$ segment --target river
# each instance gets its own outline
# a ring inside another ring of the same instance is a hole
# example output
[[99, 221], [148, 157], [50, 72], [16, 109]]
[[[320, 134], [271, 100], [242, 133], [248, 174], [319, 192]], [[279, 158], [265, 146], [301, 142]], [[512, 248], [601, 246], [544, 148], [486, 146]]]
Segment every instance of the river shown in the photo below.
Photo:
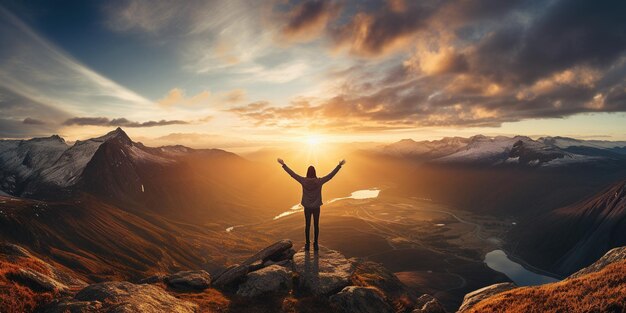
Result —
[[[351, 195], [346, 197], [333, 198], [327, 202], [329, 204], [340, 200], [351, 199], [358, 199], [356, 200], [366, 199], [377, 198], [380, 192], [380, 189], [374, 188], [369, 189], [358, 190], [351, 193]], [[301, 212], [304, 210], [301, 204], [294, 204], [290, 209], [279, 214], [272, 219], [276, 220], [289, 215]], [[226, 228], [226, 232], [233, 232], [234, 228], [244, 226], [242, 225], [237, 225]]]

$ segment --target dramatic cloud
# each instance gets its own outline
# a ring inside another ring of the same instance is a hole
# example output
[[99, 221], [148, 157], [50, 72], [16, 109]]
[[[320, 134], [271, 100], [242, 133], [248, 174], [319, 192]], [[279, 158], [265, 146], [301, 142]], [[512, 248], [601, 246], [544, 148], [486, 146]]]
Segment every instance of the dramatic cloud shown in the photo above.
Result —
[[335, 78], [338, 86], [328, 98], [316, 97], [281, 105], [257, 102], [230, 111], [257, 124], [308, 128], [317, 127], [348, 129], [405, 128], [431, 126], [498, 126], [502, 123], [534, 118], [559, 118], [578, 113], [626, 111], [626, 18], [626, 3], [617, 1], [596, 2], [561, 0], [543, 3], [528, 1], [499, 2], [474, 0], [461, 2], [435, 1], [391, 1], [355, 14], [346, 24], [339, 25], [329, 35], [351, 52], [363, 56], [381, 56], [399, 47], [413, 47], [410, 56], [392, 58], [383, 64], [398, 62], [396, 66], [379, 67], [376, 73], [376, 65], [352, 67]]
[[316, 38], [326, 27], [330, 20], [339, 15], [340, 5], [329, 0], [310, 0], [304, 1], [299, 4], [294, 6], [286, 15], [284, 27], [281, 30], [285, 38], [292, 41], [307, 41]]
[[111, 119], [103, 117], [76, 117], [66, 120], [62, 125], [68, 126], [72, 126], [76, 125], [81, 126], [102, 126], [125, 127], [131, 127], [135, 128], [144, 127], [150, 127], [172, 125], [189, 124], [188, 122], [179, 120], [167, 120], [153, 121], [139, 122], [131, 121], [125, 118], [121, 118]]
[[[120, 51], [92, 55], [69, 45], [61, 47], [83, 60], [89, 60], [101, 69], [109, 62], [112, 68], [124, 68], [124, 58], [106, 59], [148, 47], [155, 50], [148, 63], [168, 58], [161, 69], [152, 71], [112, 70], [112, 77], [124, 77], [125, 83], [150, 96], [149, 100], [91, 70], [59, 49], [3, 9], [0, 14], [0, 58], [0, 113], [7, 124], [20, 129], [12, 132], [5, 127], [4, 134], [17, 136], [55, 128], [64, 123], [136, 127], [190, 123], [194, 125], [151, 130], [162, 135], [171, 132], [191, 133], [196, 125], [210, 121], [210, 126], [229, 132], [255, 127], [268, 133], [285, 129], [323, 129], [359, 131], [377, 131], [431, 127], [499, 127], [502, 123], [548, 118], [562, 118], [583, 113], [626, 112], [626, 5], [624, 1], [553, 0], [549, 1], [523, 0], [370, 0], [188, 1], [181, 3], [168, 1], [123, 0], [97, 6], [104, 19], [95, 30], [105, 32], [110, 42], [133, 41], [128, 48], [119, 44]], [[22, 109], [1, 102], [2, 90], [28, 104]], [[72, 121], [73, 116], [125, 117], [129, 120], [92, 119]], [[157, 121], [165, 112], [171, 121]], [[68, 38], [65, 32], [49, 38]], [[615, 121], [622, 115], [612, 114], [609, 119]]]

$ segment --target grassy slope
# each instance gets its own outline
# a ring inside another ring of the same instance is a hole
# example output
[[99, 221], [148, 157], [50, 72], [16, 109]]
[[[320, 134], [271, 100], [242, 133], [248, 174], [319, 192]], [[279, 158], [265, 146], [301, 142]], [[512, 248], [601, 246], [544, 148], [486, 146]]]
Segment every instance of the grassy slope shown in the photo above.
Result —
[[508, 312], [513, 313], [520, 312], [568, 312], [572, 313], [581, 312], [626, 312], [626, 260], [608, 266], [601, 271], [582, 276], [578, 278], [566, 280], [559, 282], [536, 287], [529, 287], [519, 288], [493, 296], [477, 304], [470, 312], [479, 312], [483, 313], [496, 312]]

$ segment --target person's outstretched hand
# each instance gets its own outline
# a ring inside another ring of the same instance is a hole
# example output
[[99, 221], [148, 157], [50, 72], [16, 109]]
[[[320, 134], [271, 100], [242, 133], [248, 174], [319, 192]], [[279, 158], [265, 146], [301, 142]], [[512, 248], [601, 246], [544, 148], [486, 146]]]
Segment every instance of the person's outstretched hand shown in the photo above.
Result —
[[339, 165], [343, 166], [346, 162], [344, 158], [343, 161], [342, 159], [339, 163]]
[[284, 159], [278, 158], [277, 161], [279, 164], [283, 165], [286, 163], [282, 160]]

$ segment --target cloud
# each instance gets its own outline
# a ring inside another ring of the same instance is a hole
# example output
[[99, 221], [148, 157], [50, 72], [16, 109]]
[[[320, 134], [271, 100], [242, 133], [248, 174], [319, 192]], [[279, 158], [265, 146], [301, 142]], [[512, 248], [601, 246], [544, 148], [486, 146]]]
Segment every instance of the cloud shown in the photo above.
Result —
[[0, 137], [5, 138], [29, 138], [39, 136], [48, 136], [52, 133], [58, 133], [59, 123], [71, 116], [66, 112], [49, 105], [38, 102], [31, 99], [15, 93], [10, 90], [0, 86]]
[[417, 32], [428, 25], [428, 20], [437, 10], [440, 6], [440, 2], [432, 1], [408, 1], [399, 5], [397, 1], [382, 3], [371, 10], [358, 12], [347, 23], [336, 26], [329, 30], [329, 35], [332, 39], [336, 49], [347, 49], [351, 54], [370, 57], [383, 55], [409, 46]]
[[178, 120], [165, 120], [153, 121], [139, 122], [131, 121], [125, 118], [119, 118], [111, 119], [103, 117], [76, 117], [66, 120], [62, 125], [69, 126], [101, 126], [128, 127], [136, 128], [145, 127], [151, 127], [171, 125], [189, 124], [189, 122]]
[[[580, 113], [626, 111], [626, 37], [624, 33], [626, 22], [618, 12], [626, 12], [626, 4], [618, 2], [591, 3], [587, 1], [558, 0], [547, 3], [515, 1], [472, 0], [463, 2], [443, 1], [388, 2], [359, 11], [344, 24], [335, 25], [328, 33], [335, 42], [357, 55], [367, 57], [383, 57], [383, 61], [362, 62], [342, 72], [329, 75], [335, 86], [327, 96], [303, 100], [297, 97], [286, 105], [258, 102], [235, 108], [230, 111], [258, 125], [305, 128], [329, 128], [339, 130], [389, 129], [444, 126], [467, 127], [499, 126], [503, 123], [539, 118], [561, 118]], [[389, 52], [399, 51], [400, 46], [406, 53], [387, 58]]]
[[22, 122], [23, 124], [34, 125], [43, 125], [47, 123], [41, 120], [29, 117], [26, 117]]
[[195, 95], [190, 97], [186, 97], [185, 91], [179, 88], [175, 88], [170, 90], [167, 95], [163, 98], [158, 100], [156, 103], [164, 107], [169, 107], [182, 105], [185, 106], [192, 106], [207, 103], [211, 95], [209, 91], [202, 91]]
[[223, 97], [224, 100], [229, 103], [236, 103], [240, 102], [245, 101], [247, 97], [247, 93], [246, 90], [242, 89], [234, 89], [224, 94]]
[[340, 8], [339, 4], [329, 0], [311, 0], [304, 1], [292, 7], [286, 14], [284, 18], [284, 25], [281, 29], [282, 36], [290, 41], [302, 42], [314, 39], [320, 35], [325, 29], [328, 23], [339, 14]]

